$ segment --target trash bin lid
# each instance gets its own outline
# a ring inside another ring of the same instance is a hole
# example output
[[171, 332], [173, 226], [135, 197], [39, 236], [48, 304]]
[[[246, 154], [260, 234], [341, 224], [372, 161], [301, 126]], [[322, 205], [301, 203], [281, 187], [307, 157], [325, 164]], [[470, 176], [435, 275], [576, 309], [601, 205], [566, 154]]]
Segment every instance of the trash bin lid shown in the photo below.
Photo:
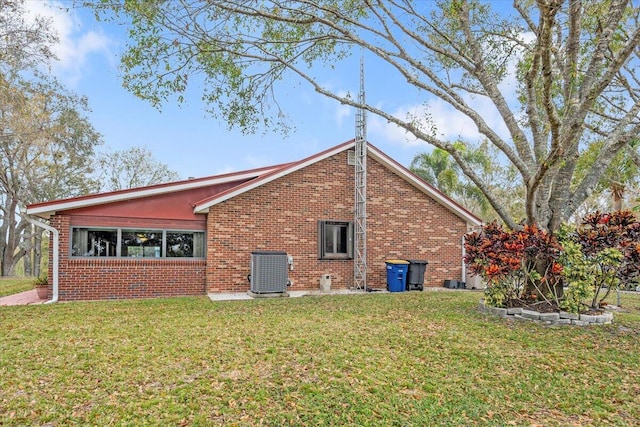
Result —
[[394, 259], [390, 260], [386, 260], [385, 262], [388, 264], [409, 264], [409, 261], [405, 260], [397, 259]]
[[411, 264], [428, 264], [428, 261], [424, 260], [406, 260]]

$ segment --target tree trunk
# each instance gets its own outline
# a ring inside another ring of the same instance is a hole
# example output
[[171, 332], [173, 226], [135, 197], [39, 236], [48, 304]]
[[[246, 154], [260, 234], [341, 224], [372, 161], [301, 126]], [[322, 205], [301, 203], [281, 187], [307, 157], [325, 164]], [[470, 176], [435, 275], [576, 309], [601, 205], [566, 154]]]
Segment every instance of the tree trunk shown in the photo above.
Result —
[[5, 276], [4, 265], [3, 261], [4, 259], [4, 254], [6, 250], [6, 246], [8, 225], [6, 219], [7, 215], [7, 211], [5, 206], [1, 206], [0, 208], [2, 211], [2, 215], [0, 218], [0, 276]]
[[9, 276], [13, 274], [13, 258], [16, 247], [15, 236], [16, 226], [15, 215], [18, 201], [8, 196], [7, 197], [7, 202], [4, 214], [5, 214], [3, 224], [5, 235], [5, 239], [0, 244], [5, 244], [2, 252], [1, 267], [1, 276]]
[[23, 245], [22, 245], [26, 252], [23, 258], [23, 271], [25, 276], [33, 276], [33, 267], [34, 237], [34, 227], [32, 224], [28, 224], [24, 229], [22, 237]]
[[612, 211], [622, 211], [622, 202], [624, 194], [625, 188], [624, 184], [617, 182], [611, 182], [611, 189], [613, 202]]
[[42, 235], [43, 231], [37, 227], [34, 232], [34, 243], [33, 250], [34, 254], [33, 271], [33, 276], [39, 278], [41, 274], [42, 250]]
[[33, 276], [32, 271], [32, 258], [33, 248], [32, 248], [28, 250], [27, 250], [25, 255], [23, 258], [23, 265], [24, 275], [27, 276]]
[[542, 258], [538, 258], [527, 263], [529, 265], [533, 264], [536, 271], [541, 277], [549, 277], [551, 281], [546, 281], [542, 282], [538, 280], [529, 279], [525, 285], [524, 296], [536, 295], [538, 301], [543, 301], [548, 299], [551, 302], [558, 302], [563, 296], [564, 291], [562, 282], [560, 279], [554, 280], [552, 275], [546, 274], [551, 270], [550, 260], [543, 257]]
[[21, 259], [30, 254], [33, 233], [32, 232], [32, 224], [22, 217], [18, 223], [14, 222], [14, 231], [10, 235], [12, 238], [12, 244], [9, 248], [13, 248], [10, 256], [8, 270], [10, 275], [13, 275], [17, 266]]

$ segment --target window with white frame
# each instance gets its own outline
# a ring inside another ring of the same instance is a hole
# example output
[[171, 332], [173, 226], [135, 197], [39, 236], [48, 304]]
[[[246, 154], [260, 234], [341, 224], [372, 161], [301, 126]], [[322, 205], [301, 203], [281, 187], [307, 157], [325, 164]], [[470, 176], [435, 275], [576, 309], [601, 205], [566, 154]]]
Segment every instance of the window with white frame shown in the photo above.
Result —
[[110, 229], [73, 227], [72, 234], [71, 257], [99, 257], [172, 258], [176, 257], [189, 258], [203, 258], [205, 254], [205, 233], [200, 231], [165, 230], [151, 229]]
[[353, 223], [346, 221], [318, 221], [318, 259], [353, 259]]

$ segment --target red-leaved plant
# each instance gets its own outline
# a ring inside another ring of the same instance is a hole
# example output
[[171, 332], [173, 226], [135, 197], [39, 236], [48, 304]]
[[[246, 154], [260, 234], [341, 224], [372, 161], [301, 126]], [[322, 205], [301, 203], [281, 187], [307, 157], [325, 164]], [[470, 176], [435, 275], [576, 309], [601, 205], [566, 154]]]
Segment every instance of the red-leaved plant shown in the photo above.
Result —
[[485, 300], [487, 304], [498, 307], [505, 307], [533, 300], [542, 300], [558, 302], [561, 292], [560, 278], [563, 268], [558, 262], [562, 248], [555, 237], [534, 225], [530, 226], [526, 225], [520, 230], [506, 231], [498, 224], [494, 222], [484, 226], [481, 231], [468, 234], [465, 238], [465, 262], [472, 273], [480, 275], [486, 282]]

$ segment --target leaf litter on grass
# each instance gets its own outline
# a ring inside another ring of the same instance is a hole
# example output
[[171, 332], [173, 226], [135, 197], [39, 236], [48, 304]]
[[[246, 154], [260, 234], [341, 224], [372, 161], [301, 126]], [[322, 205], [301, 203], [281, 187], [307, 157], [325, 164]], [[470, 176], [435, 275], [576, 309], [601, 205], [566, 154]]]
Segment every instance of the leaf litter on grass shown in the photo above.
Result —
[[[638, 420], [639, 344], [633, 334], [619, 332], [615, 324], [601, 328], [550, 328], [486, 317], [475, 310], [479, 293], [431, 293], [427, 292], [219, 303], [200, 298], [64, 304], [3, 311], [4, 333], [0, 340], [0, 425], [40, 424], [155, 425], [208, 425], [222, 422], [232, 425], [504, 425], [515, 421], [517, 425], [615, 424], [632, 425], [628, 420]], [[640, 322], [630, 312], [615, 319], [631, 328], [639, 328]]]

